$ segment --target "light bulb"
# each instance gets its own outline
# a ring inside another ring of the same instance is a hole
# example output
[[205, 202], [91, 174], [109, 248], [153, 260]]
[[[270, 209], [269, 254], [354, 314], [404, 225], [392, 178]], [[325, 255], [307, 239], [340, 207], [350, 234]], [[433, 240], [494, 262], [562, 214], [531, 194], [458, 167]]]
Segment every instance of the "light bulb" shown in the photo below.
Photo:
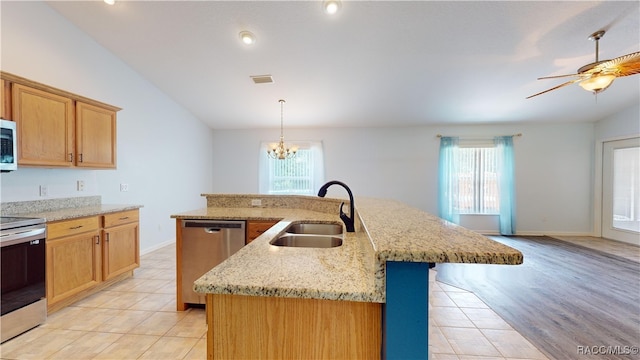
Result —
[[248, 31], [243, 31], [239, 33], [240, 38], [243, 43], [247, 45], [251, 45], [255, 43], [256, 40], [255, 35]]
[[324, 2], [324, 9], [327, 14], [335, 14], [340, 8], [340, 1], [336, 0], [328, 0]]
[[104, 0], [105, 3], [109, 5], [113, 5], [115, 4], [115, 0]]

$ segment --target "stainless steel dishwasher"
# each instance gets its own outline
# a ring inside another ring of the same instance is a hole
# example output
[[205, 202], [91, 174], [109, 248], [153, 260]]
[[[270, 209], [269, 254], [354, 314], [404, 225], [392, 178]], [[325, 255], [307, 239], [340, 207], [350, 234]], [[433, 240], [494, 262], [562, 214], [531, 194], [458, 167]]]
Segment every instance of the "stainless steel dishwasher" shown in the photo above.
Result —
[[205, 296], [192, 291], [194, 281], [242, 248], [245, 244], [245, 221], [228, 221], [184, 219], [182, 224], [182, 298], [184, 303], [205, 304]]

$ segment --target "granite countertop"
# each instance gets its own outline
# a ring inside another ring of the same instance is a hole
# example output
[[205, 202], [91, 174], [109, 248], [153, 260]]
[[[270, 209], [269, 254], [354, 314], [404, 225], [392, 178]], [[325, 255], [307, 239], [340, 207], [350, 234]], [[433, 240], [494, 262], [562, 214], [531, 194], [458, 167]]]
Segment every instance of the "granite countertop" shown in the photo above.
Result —
[[[208, 208], [172, 215], [175, 219], [227, 219], [250, 220], [280, 220], [280, 222], [235, 254], [205, 274], [194, 283], [194, 291], [202, 293], [233, 294], [260, 296], [274, 296], [373, 302], [385, 302], [385, 269], [387, 261], [481, 263], [521, 265], [523, 258], [519, 251], [494, 241], [484, 236], [393, 200], [359, 198], [355, 200], [357, 217], [355, 233], [344, 233], [343, 246], [325, 249], [282, 247], [271, 246], [268, 242], [281, 234], [293, 222], [323, 222], [342, 223], [338, 215], [338, 207], [342, 200], [307, 197], [270, 197], [262, 195], [225, 195], [203, 194], [207, 199]], [[263, 207], [251, 207], [248, 201], [252, 198], [262, 198]]]
[[101, 204], [101, 196], [90, 196], [86, 197], [63, 198], [42, 200], [29, 201], [11, 202], [2, 204], [2, 216], [15, 216], [44, 218], [48, 222], [73, 219], [84, 217], [101, 215], [116, 212], [138, 209], [143, 207], [142, 205], [124, 204]]
[[48, 222], [67, 220], [84, 217], [102, 215], [110, 213], [138, 209], [144, 206], [141, 205], [113, 204], [101, 204], [101, 205], [72, 208], [68, 208], [53, 210], [39, 212], [23, 213], [17, 214], [16, 216], [34, 217], [43, 218]]

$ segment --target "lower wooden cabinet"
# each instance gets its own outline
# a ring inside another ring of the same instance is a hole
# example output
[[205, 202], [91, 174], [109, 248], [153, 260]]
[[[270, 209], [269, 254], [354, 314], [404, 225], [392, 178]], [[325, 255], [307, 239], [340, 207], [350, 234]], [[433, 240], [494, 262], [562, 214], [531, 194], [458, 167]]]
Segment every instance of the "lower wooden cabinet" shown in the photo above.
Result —
[[55, 311], [132, 274], [132, 270], [139, 267], [139, 210], [133, 210], [103, 215], [47, 223], [46, 258], [46, 288], [48, 308], [49, 312]]
[[108, 280], [116, 276], [139, 267], [140, 262], [139, 255], [139, 231], [138, 210], [129, 211], [105, 215], [103, 217], [104, 224], [103, 237], [103, 280]]
[[58, 303], [96, 285], [102, 281], [101, 264], [101, 245], [99, 225], [99, 217], [91, 217], [58, 222], [47, 224], [48, 236], [46, 242], [46, 288], [48, 307], [53, 308]]
[[380, 359], [382, 344], [382, 304], [362, 302], [278, 297], [217, 294], [206, 294], [207, 336], [207, 359], [364, 359], [371, 360]]
[[248, 220], [246, 227], [246, 244], [248, 244], [270, 228], [279, 222], [279, 220]]

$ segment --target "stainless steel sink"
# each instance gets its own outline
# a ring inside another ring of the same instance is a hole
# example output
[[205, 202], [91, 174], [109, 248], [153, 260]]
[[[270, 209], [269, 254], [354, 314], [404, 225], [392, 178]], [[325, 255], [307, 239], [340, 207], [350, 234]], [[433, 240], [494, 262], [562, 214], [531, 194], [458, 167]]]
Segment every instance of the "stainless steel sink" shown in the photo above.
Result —
[[343, 228], [341, 224], [334, 224], [312, 223], [303, 223], [299, 224], [294, 224], [288, 227], [285, 231], [286, 233], [295, 234], [302, 234], [325, 235], [339, 235], [343, 233]]
[[312, 235], [306, 234], [302, 235], [292, 234], [285, 234], [275, 239], [270, 242], [271, 245], [289, 247], [325, 248], [337, 247], [342, 245], [342, 238], [338, 236], [322, 235]]
[[283, 235], [271, 241], [270, 244], [275, 246], [290, 247], [325, 248], [331, 248], [341, 246], [342, 242], [343, 227], [341, 224], [321, 223], [300, 223], [298, 224], [293, 224], [286, 228]]

